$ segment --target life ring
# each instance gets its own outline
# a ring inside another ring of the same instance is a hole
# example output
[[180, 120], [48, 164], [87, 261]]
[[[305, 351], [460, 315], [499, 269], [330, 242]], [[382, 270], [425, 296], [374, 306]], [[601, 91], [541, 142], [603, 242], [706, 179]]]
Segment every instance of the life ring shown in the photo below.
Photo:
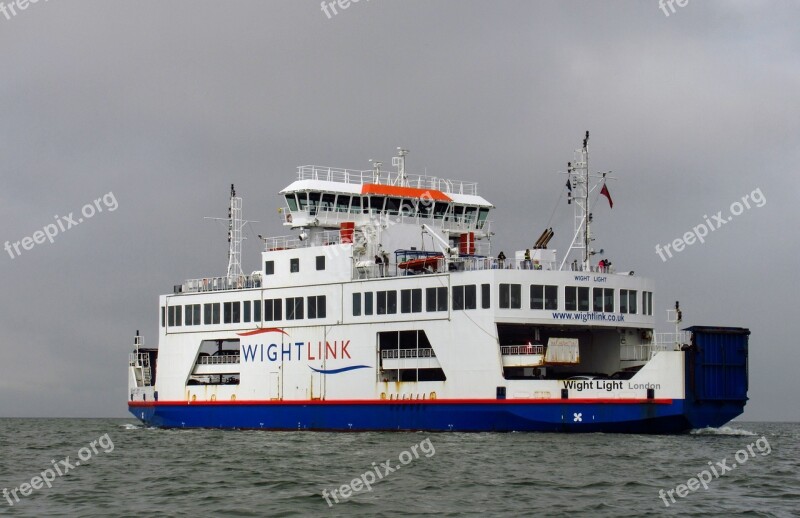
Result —
[[216, 396], [217, 395], [213, 394], [211, 396], [211, 401], [216, 401]]
[[196, 397], [197, 397], [196, 395], [192, 395], [191, 399], [193, 402], [196, 401]]
[[234, 393], [231, 397], [231, 401], [235, 401], [236, 400], [236, 396]]
[[287, 223], [292, 223], [292, 215], [287, 213], [285, 219]]
[[436, 392], [431, 392], [430, 397], [431, 401], [432, 400], [438, 399], [437, 398]]
[[385, 392], [382, 392], [380, 396], [381, 401], [382, 400], [385, 400], [387, 396]]

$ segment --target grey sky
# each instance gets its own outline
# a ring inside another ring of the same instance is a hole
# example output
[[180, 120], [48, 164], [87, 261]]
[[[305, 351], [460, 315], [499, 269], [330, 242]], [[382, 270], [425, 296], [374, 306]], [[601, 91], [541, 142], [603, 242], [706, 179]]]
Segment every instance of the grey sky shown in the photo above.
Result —
[[[317, 0], [164, 1], [54, 0], [33, 4], [9, 20], [0, 14], [0, 243], [16, 241], [111, 191], [120, 207], [100, 214], [13, 259], [1, 250], [2, 308], [0, 315], [0, 416], [126, 416], [126, 364], [134, 330], [141, 329], [148, 345], [155, 345], [157, 297], [185, 279], [225, 273], [227, 246], [224, 227], [201, 218], [225, 215], [230, 182], [244, 198], [245, 218], [259, 220], [245, 245], [245, 271], [258, 266], [256, 233], [280, 235], [277, 192], [292, 181], [296, 166], [308, 163], [366, 169], [369, 157], [388, 161], [397, 145], [409, 148], [408, 170], [480, 182], [480, 193], [494, 204], [495, 251], [525, 248], [547, 224], [565, 180], [561, 174], [587, 128], [591, 131], [592, 170], [613, 170], [618, 180], [609, 184], [615, 209], [600, 203], [595, 211], [597, 243], [618, 267], [656, 278], [657, 316], [680, 299], [686, 323], [751, 327], [751, 396], [744, 419], [798, 420], [798, 346], [788, 330], [797, 311], [800, 132], [800, 5], [790, 1], [693, 1], [666, 17], [655, 0], [589, 1], [362, 0], [328, 20]], [[655, 244], [666, 244], [758, 187], [768, 202], [745, 213], [665, 263], [654, 253]], [[553, 218], [555, 248], [565, 249], [571, 229], [571, 212], [563, 201]]]

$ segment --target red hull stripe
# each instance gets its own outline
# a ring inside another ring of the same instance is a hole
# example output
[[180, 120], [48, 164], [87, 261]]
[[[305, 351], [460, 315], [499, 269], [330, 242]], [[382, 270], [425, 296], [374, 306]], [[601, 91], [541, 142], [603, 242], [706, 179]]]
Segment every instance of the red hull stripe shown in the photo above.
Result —
[[415, 404], [437, 405], [450, 404], [597, 404], [652, 404], [669, 405], [673, 404], [673, 399], [585, 399], [572, 399], [449, 399], [405, 400], [245, 400], [223, 401], [128, 401], [128, 407], [181, 406], [199, 406], [254, 405], [260, 406], [301, 405], [382, 405]]

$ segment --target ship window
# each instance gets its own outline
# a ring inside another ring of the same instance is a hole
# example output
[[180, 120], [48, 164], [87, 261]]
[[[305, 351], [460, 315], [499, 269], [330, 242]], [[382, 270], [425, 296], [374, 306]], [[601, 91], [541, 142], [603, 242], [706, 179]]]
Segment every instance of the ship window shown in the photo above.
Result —
[[223, 322], [227, 324], [230, 323], [240, 323], [240, 301], [234, 302], [228, 302], [224, 303], [223, 308]]
[[381, 196], [371, 196], [370, 199], [370, 207], [373, 212], [379, 212], [383, 211], [384, 201], [385, 203], [385, 198]]
[[489, 309], [491, 306], [491, 284], [482, 284], [481, 289], [482, 287], [482, 309]]
[[316, 256], [316, 270], [319, 271], [325, 270], [326, 266], [326, 260], [325, 256]]
[[287, 298], [285, 302], [286, 304], [286, 320], [299, 320], [304, 318], [304, 312], [303, 305], [304, 301], [302, 297], [298, 297], [294, 298]]
[[500, 284], [500, 308], [507, 309], [521, 309], [521, 284]]
[[353, 293], [352, 300], [352, 312], [353, 316], [361, 316], [361, 293]]
[[352, 200], [352, 204], [350, 210], [351, 213], [357, 214], [361, 213], [361, 197], [359, 196], [353, 196]]
[[248, 323], [251, 321], [251, 301], [244, 301], [243, 304], [244, 305], [243, 310], [243, 322]]
[[436, 202], [434, 206], [434, 219], [443, 219], [448, 209], [449, 204], [445, 202]]
[[341, 194], [337, 196], [336, 204], [336, 208], [337, 212], [343, 212], [345, 213], [349, 211], [350, 203], [350, 195], [345, 195]]
[[294, 194], [288, 194], [285, 196], [287, 204], [289, 208], [290, 212], [295, 212], [299, 209], [298, 208], [297, 200]]
[[545, 285], [545, 310], [558, 310], [558, 286], [552, 285]]
[[620, 290], [620, 313], [628, 314], [628, 290]]
[[274, 261], [270, 260], [271, 261], [265, 261], [265, 275], [273, 275], [275, 270], [274, 268], [275, 266]]
[[307, 193], [303, 192], [304, 193], [297, 193], [297, 196], [299, 208], [300, 211], [304, 211], [307, 209], [308, 205], [307, 197]]
[[298, 273], [300, 269], [299, 266], [299, 258], [293, 258], [291, 259], [290, 260], [290, 273]]
[[397, 292], [393, 290], [391, 291], [377, 291], [377, 314], [381, 315], [384, 314], [397, 314]]
[[278, 321], [282, 320], [282, 303], [281, 299], [264, 299], [264, 320], [268, 322], [274, 321]]
[[322, 318], [326, 318], [326, 296], [312, 296], [308, 297], [307, 301], [308, 309], [308, 318], [311, 319]]
[[628, 309], [630, 314], [637, 314], [637, 290], [629, 290], [629, 302]]
[[253, 322], [255, 322], [259, 323], [262, 321], [261, 310], [261, 300], [257, 300], [253, 301]]
[[163, 306], [161, 306], [161, 326], [162, 328], [166, 326], [166, 308]]
[[369, 316], [373, 314], [373, 292], [366, 292], [364, 295], [364, 315]]
[[200, 325], [202, 321], [200, 320], [201, 314], [200, 310], [201, 306], [198, 304], [194, 305], [186, 305], [185, 310], [185, 326]]
[[452, 306], [453, 310], [464, 310], [464, 286], [452, 286]]
[[565, 311], [577, 311], [577, 287], [573, 286], [565, 286]]
[[401, 313], [418, 313], [422, 311], [422, 289], [410, 289], [401, 291]]
[[309, 213], [311, 216], [316, 215], [319, 208], [320, 203], [321, 193], [317, 192], [308, 192], [309, 203]]
[[204, 305], [204, 323], [207, 325], [216, 324], [220, 324], [220, 303], [208, 303]]
[[478, 221], [478, 228], [481, 229], [483, 228], [487, 220], [489, 213], [489, 209], [487, 208], [482, 208], [479, 210]]
[[429, 197], [425, 196], [419, 200], [418, 205], [418, 215], [423, 218], [430, 218], [433, 211], [434, 205], [433, 200]]
[[595, 312], [603, 312], [603, 288], [599, 288], [595, 287], [593, 290], [593, 303], [592, 310]]
[[455, 206], [454, 211], [453, 217], [451, 219], [458, 222], [462, 222], [464, 221], [464, 217], [465, 207], [463, 206]]
[[614, 312], [614, 289], [608, 288], [604, 288], [604, 312]]
[[589, 294], [590, 290], [589, 287], [578, 287], [578, 307], [579, 311], [589, 311], [590, 304], [589, 303]]
[[387, 198], [386, 205], [386, 210], [387, 214], [391, 215], [395, 215], [399, 214], [400, 202], [400, 198], [393, 198], [389, 197], [391, 198]]
[[168, 326], [173, 327], [182, 325], [182, 306], [168, 306]]
[[642, 294], [642, 300], [643, 314], [648, 315], [652, 315], [653, 307], [652, 303], [653, 293], [645, 291]]
[[446, 287], [440, 287], [436, 288], [426, 288], [426, 311], [447, 311], [448, 307], [448, 291]]
[[403, 199], [401, 202], [400, 215], [408, 217], [415, 217], [416, 213], [416, 200], [410, 199]]
[[530, 285], [530, 309], [535, 310], [539, 310], [544, 309], [544, 285]]
[[477, 308], [477, 296], [476, 285], [467, 285], [465, 286], [453, 286], [452, 303], [454, 310], [469, 310]]
[[322, 194], [320, 206], [320, 211], [334, 211], [334, 205], [336, 194]]

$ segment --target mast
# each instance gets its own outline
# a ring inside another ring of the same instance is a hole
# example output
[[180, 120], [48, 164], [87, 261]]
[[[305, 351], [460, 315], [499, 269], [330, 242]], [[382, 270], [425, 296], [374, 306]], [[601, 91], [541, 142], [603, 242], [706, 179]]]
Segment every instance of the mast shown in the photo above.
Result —
[[236, 196], [236, 192], [233, 184], [231, 184], [230, 203], [228, 211], [228, 238], [229, 246], [227, 275], [228, 281], [232, 282], [244, 275], [243, 274], [241, 263], [242, 231], [244, 224], [242, 217], [242, 198]]

